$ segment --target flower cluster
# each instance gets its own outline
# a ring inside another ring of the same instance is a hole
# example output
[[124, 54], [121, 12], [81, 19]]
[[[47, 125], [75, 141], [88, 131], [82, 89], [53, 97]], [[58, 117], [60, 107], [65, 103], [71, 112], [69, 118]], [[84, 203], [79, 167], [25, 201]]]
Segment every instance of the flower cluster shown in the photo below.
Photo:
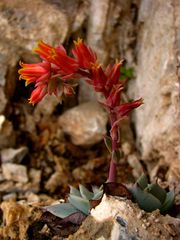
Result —
[[124, 87], [124, 83], [120, 79], [120, 68], [122, 64], [122, 61], [113, 65], [109, 65], [104, 71], [101, 66], [97, 61], [96, 53], [90, 48], [83, 43], [82, 39], [79, 39], [74, 42], [74, 47], [72, 50], [72, 57], [68, 56], [66, 51], [62, 45], [55, 48], [41, 41], [38, 44], [37, 48], [34, 49], [35, 54], [36, 52], [42, 60], [42, 62], [33, 64], [28, 64], [20, 63], [21, 69], [19, 70], [20, 78], [25, 80], [27, 85], [31, 83], [35, 83], [35, 89], [33, 90], [29, 101], [34, 104], [39, 102], [47, 94], [55, 94], [56, 96], [61, 98], [63, 94], [68, 95], [74, 94], [73, 85], [74, 84], [70, 83], [72, 79], [78, 79], [84, 77], [88, 83], [92, 85], [95, 91], [100, 92], [104, 95], [105, 99], [104, 105], [112, 112], [116, 113], [118, 118], [125, 116], [134, 108], [142, 104], [142, 99], [126, 104], [120, 104], [120, 95]]

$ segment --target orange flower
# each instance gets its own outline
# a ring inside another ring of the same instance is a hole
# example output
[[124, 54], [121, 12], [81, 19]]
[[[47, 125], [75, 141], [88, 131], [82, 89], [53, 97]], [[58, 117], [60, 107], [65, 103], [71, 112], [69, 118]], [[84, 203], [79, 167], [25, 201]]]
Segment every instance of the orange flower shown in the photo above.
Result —
[[22, 67], [18, 72], [20, 75], [19, 79], [24, 79], [26, 82], [26, 86], [31, 83], [34, 82], [44, 82], [48, 81], [48, 80], [51, 76], [51, 64], [48, 62], [44, 62], [33, 64], [25, 64], [20, 62], [20, 66]]

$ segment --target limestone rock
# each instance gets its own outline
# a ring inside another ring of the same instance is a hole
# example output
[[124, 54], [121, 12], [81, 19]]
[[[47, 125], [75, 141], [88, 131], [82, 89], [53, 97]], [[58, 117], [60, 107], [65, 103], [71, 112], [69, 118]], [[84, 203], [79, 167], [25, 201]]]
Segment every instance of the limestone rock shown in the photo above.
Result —
[[91, 215], [87, 217], [78, 231], [73, 235], [69, 236], [68, 240], [88, 240], [93, 239], [116, 240], [122, 239], [125, 240], [129, 240], [133, 239], [142, 240], [158, 240], [175, 239], [179, 239], [180, 235], [179, 227], [180, 225], [180, 219], [170, 217], [169, 215], [164, 216], [160, 214], [158, 210], [157, 210], [152, 213], [146, 213], [142, 210], [138, 208], [138, 206], [130, 201], [121, 198], [109, 197], [104, 196], [101, 203], [94, 209], [91, 210]]
[[96, 102], [87, 102], [71, 109], [65, 112], [59, 119], [59, 123], [63, 130], [66, 134], [70, 135], [72, 142], [76, 145], [92, 145], [98, 142], [103, 139], [103, 137], [106, 133], [106, 125], [108, 120], [106, 112], [104, 111], [100, 105]]
[[5, 179], [9, 180], [18, 181], [16, 182], [26, 183], [28, 181], [27, 168], [24, 166], [19, 164], [9, 163], [6, 163], [2, 164], [2, 171], [5, 178]]
[[[159, 0], [155, 1], [151, 0], [142, 0], [139, 12], [139, 24], [140, 30], [138, 38], [137, 59], [137, 78], [135, 82], [134, 90], [137, 97], [143, 97], [145, 104], [136, 111], [136, 126], [138, 142], [142, 148], [142, 156], [144, 160], [154, 161], [154, 165], [149, 165], [150, 172], [155, 164], [157, 164], [157, 159], [163, 160], [163, 164], [167, 164], [170, 168], [170, 172], [176, 167], [177, 177], [180, 172], [179, 162], [180, 158], [179, 144], [180, 142], [180, 95], [178, 77], [176, 74], [176, 67], [178, 60], [178, 53], [180, 50], [179, 41], [180, 37], [180, 33], [178, 29], [180, 26], [180, 20], [179, 16], [180, 8], [179, 1], [173, 1], [169, 0], [165, 2]], [[176, 181], [180, 180], [179, 176]]]
[[13, 147], [15, 143], [15, 139], [16, 139], [12, 124], [11, 122], [5, 119], [4, 115], [0, 115], [0, 149], [4, 148]]
[[[135, 35], [133, 25], [133, 14], [131, 13], [132, 9], [132, 1], [130, 0], [123, 1], [123, 0], [110, 1], [108, 0], [90, 0], [88, 8], [89, 12], [87, 24], [87, 42], [90, 47], [97, 53], [98, 60], [105, 66], [109, 60], [116, 59], [120, 59], [125, 58], [132, 68], [134, 62], [133, 51], [132, 46], [135, 40]], [[88, 100], [99, 98], [99, 94], [95, 94], [93, 88], [88, 86], [86, 81], [80, 82], [79, 94], [79, 98], [80, 102], [84, 102]], [[137, 3], [133, 3], [135, 8]]]
[[25, 157], [28, 152], [28, 148], [26, 147], [21, 147], [17, 149], [10, 148], [2, 149], [1, 154], [1, 161], [4, 163], [10, 162], [13, 163], [20, 163], [24, 157]]

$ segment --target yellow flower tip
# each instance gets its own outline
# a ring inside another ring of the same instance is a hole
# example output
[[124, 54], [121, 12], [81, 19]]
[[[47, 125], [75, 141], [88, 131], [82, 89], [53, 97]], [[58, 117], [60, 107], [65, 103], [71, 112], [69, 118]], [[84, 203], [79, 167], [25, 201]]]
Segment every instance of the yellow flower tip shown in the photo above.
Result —
[[101, 64], [100, 64], [96, 62], [97, 63], [91, 63], [91, 66], [90, 66], [92, 70], [98, 70], [101, 66]]
[[23, 67], [23, 63], [20, 59], [19, 64], [22, 68]]
[[141, 104], [144, 104], [144, 100], [145, 99], [141, 98], [140, 99]]
[[42, 40], [38, 40], [40, 41], [37, 41], [37, 43], [35, 47], [33, 49], [32, 47], [32, 52], [35, 52], [39, 50], [40, 49], [40, 45], [44, 44]]
[[120, 59], [116, 59], [115, 62], [116, 65], [120, 66], [124, 63], [124, 59], [118, 60]]
[[75, 42], [74, 43], [76, 46], [81, 44], [83, 41], [82, 39], [78, 37], [78, 39], [73, 41]]
[[25, 81], [25, 86], [27, 87], [29, 84], [28, 80]]
[[34, 106], [34, 104], [31, 100], [31, 98], [29, 98], [28, 101], [28, 103]]
[[18, 74], [21, 74], [22, 73], [22, 69], [19, 69], [18, 72]]

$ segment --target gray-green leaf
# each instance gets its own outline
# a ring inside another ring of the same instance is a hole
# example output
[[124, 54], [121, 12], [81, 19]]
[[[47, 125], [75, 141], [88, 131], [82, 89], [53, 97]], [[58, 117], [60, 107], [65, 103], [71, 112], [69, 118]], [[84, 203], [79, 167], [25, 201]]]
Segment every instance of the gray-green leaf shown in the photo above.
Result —
[[79, 187], [80, 193], [83, 198], [88, 200], [92, 199], [94, 194], [87, 189], [87, 188], [80, 184]]
[[72, 186], [70, 186], [70, 195], [80, 196], [79, 197], [81, 196], [80, 191]]
[[89, 201], [77, 196], [71, 195], [70, 195], [68, 199], [71, 204], [76, 208], [85, 214], [88, 215], [90, 210], [90, 205]]
[[92, 199], [93, 200], [98, 200], [102, 197], [103, 191], [103, 190], [100, 191], [95, 193]]
[[146, 175], [144, 174], [142, 175], [141, 176], [137, 181], [136, 183], [140, 186], [141, 189], [145, 189], [147, 187], [148, 183], [148, 179]]
[[47, 211], [58, 217], [63, 218], [64, 218], [76, 212], [78, 212], [78, 210], [73, 206], [69, 203], [62, 203], [60, 204], [53, 205], [46, 207], [46, 209]]
[[160, 201], [155, 197], [151, 194], [147, 192], [144, 192], [141, 188], [136, 185], [136, 186], [131, 189], [131, 191], [136, 201], [142, 209], [143, 209], [148, 212], [151, 212], [155, 210], [156, 209], [160, 209], [162, 205]]
[[147, 191], [157, 198], [158, 199], [159, 199], [162, 204], [163, 204], [166, 198], [166, 194], [167, 194], [165, 190], [157, 184], [148, 184], [148, 187], [144, 189], [146, 190], [144, 191]]
[[171, 208], [174, 202], [175, 195], [174, 191], [171, 191], [166, 194], [166, 198], [160, 210], [161, 212], [165, 212]]

